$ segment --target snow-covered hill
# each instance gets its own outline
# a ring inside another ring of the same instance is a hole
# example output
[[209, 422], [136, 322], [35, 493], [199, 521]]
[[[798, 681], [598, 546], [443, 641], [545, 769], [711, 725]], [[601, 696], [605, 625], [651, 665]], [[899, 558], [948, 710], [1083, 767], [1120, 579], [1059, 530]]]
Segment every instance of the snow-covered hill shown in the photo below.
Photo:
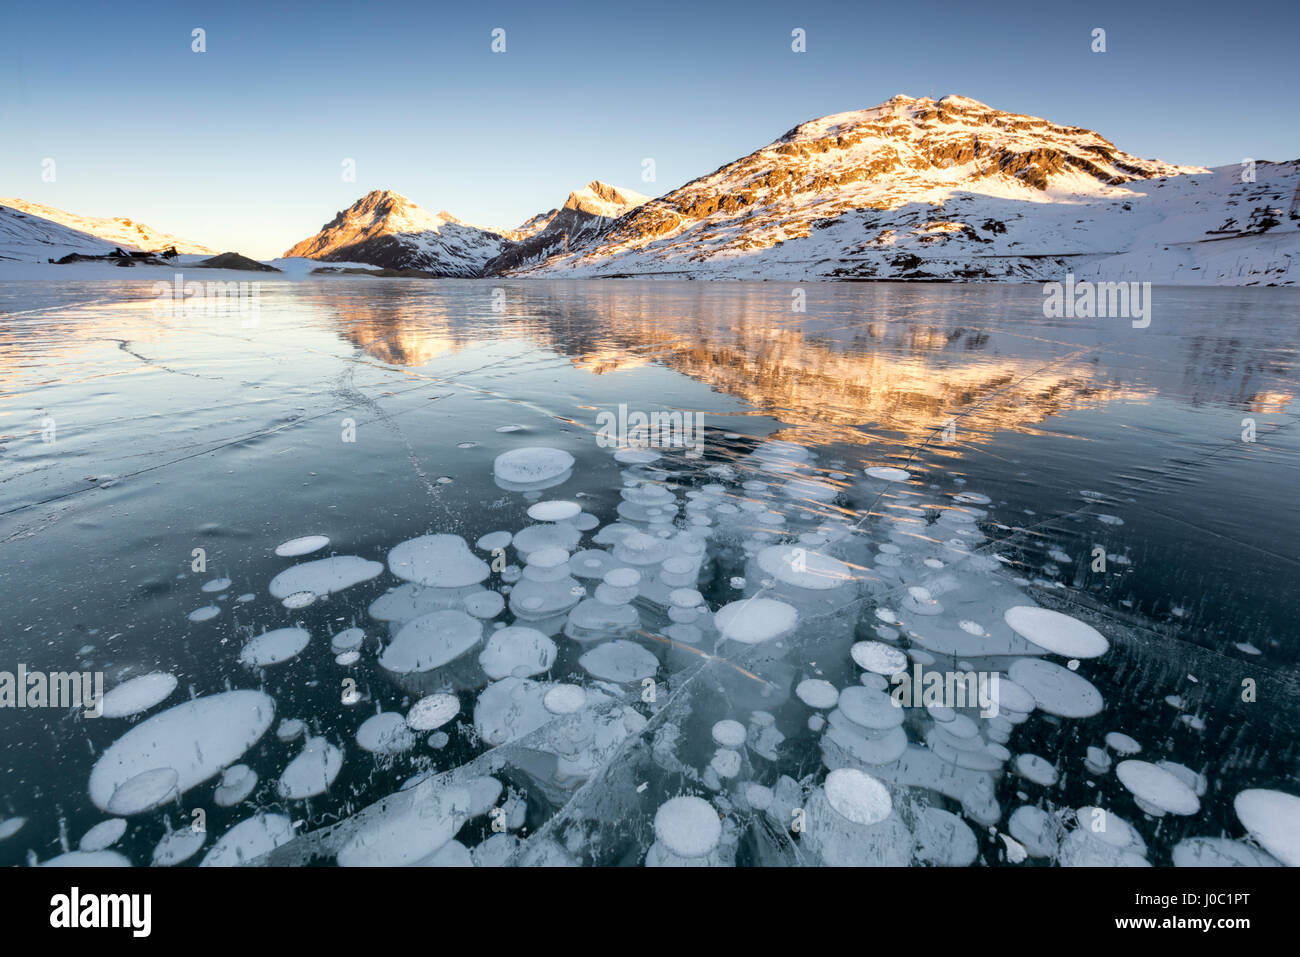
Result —
[[[0, 257], [26, 261], [38, 256], [40, 262], [50, 257], [57, 258], [72, 252], [91, 253], [109, 252], [116, 246], [128, 250], [160, 251], [174, 246], [179, 253], [214, 254], [215, 250], [201, 244], [159, 231], [125, 217], [103, 218], [81, 216], [51, 207], [15, 198], [0, 198], [1, 217], [5, 220], [4, 233], [0, 241]], [[46, 224], [62, 227], [77, 236], [67, 236]], [[87, 236], [99, 241], [88, 247], [79, 236]], [[33, 246], [29, 256], [26, 244], [30, 242]]]
[[618, 218], [650, 201], [650, 197], [593, 179], [585, 188], [571, 192], [562, 207], [531, 219], [510, 237], [514, 241], [484, 267], [487, 275], [497, 274], [544, 262], [549, 258], [598, 240]]
[[966, 97], [949, 96], [937, 101], [898, 96], [872, 109], [828, 116], [797, 127], [767, 146], [621, 216], [597, 235], [513, 267], [518, 274], [576, 277], [635, 275], [736, 279], [881, 278], [1004, 280], [1059, 279], [1068, 269], [1081, 278], [1136, 279], [1157, 282], [1232, 284], [1294, 284], [1300, 276], [1290, 265], [1300, 254], [1300, 222], [1289, 217], [1298, 163], [1258, 163], [1254, 182], [1242, 182], [1241, 167], [1183, 167], [1127, 154], [1093, 131], [997, 110]]
[[486, 263], [501, 252], [509, 241], [499, 232], [466, 223], [446, 212], [430, 213], [403, 196], [388, 190], [376, 190], [367, 194], [347, 209], [340, 212], [314, 236], [295, 245], [284, 253], [285, 257], [304, 257], [331, 262], [361, 262], [387, 268], [424, 270], [441, 276], [471, 277], [480, 275]]

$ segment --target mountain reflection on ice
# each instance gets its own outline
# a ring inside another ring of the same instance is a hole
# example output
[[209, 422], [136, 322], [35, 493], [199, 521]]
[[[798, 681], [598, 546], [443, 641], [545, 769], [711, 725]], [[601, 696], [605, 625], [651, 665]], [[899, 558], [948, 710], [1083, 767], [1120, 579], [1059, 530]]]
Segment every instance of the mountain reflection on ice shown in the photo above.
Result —
[[[111, 693], [102, 719], [54, 710], [5, 710], [11, 746], [0, 779], [0, 860], [83, 863], [810, 865], [1297, 864], [1295, 502], [1295, 343], [1277, 334], [1285, 303], [1265, 291], [1167, 290], [1168, 324], [1145, 329], [1041, 320], [1036, 287], [810, 286], [807, 314], [790, 314], [788, 290], [770, 284], [508, 283], [505, 314], [492, 311], [491, 283], [269, 283], [259, 329], [160, 323], [140, 307], [140, 284], [96, 284], [82, 301], [45, 304], [8, 285], [0, 299], [18, 318], [0, 324], [5, 476], [0, 533], [11, 668], [102, 670]], [[699, 412], [705, 446], [623, 450], [596, 442], [598, 410]], [[58, 442], [41, 443], [42, 416], [59, 423]], [[1256, 420], [1258, 442], [1240, 442], [1242, 418]]]

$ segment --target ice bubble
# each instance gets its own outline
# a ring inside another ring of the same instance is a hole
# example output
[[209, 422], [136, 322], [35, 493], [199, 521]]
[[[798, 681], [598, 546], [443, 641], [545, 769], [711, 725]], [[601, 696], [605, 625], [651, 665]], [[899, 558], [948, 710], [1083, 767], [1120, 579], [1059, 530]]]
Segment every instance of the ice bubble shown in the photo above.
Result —
[[1064, 614], [1035, 606], [1016, 606], [1007, 610], [1004, 615], [1005, 622], [1019, 635], [1034, 644], [1056, 654], [1074, 658], [1093, 658], [1104, 654], [1109, 649], [1109, 642], [1095, 629], [1083, 622]]
[[503, 549], [510, 545], [513, 539], [513, 534], [509, 531], [495, 531], [484, 535], [477, 540], [476, 545], [480, 550], [489, 551], [497, 549]]
[[1128, 735], [1118, 732], [1110, 732], [1105, 737], [1105, 742], [1108, 747], [1122, 755], [1133, 755], [1141, 752], [1142, 748], [1141, 744]]
[[575, 502], [563, 500], [551, 500], [536, 503], [528, 508], [527, 513], [529, 517], [538, 522], [564, 522], [575, 518], [581, 513], [581, 506]]
[[313, 535], [296, 538], [285, 542], [276, 547], [275, 554], [280, 557], [298, 557], [315, 552], [328, 545], [330, 540], [327, 536]]
[[411, 749], [416, 743], [403, 715], [395, 712], [382, 712], [368, 718], [356, 732], [356, 742], [365, 751], [382, 755], [397, 754]]
[[616, 639], [599, 644], [579, 658], [579, 663], [589, 674], [599, 679], [621, 683], [626, 683], [653, 676], [658, 671], [658, 659], [641, 645], [622, 639]]
[[78, 844], [78, 850], [85, 852], [91, 852], [103, 850], [113, 845], [125, 834], [127, 823], [124, 818], [111, 818], [92, 827], [83, 835]]
[[544, 706], [549, 713], [560, 715], [574, 713], [583, 709], [586, 702], [586, 693], [582, 687], [574, 684], [559, 684], [549, 689], [545, 694], [543, 700]]
[[963, 620], [959, 622], [959, 627], [964, 631], [972, 635], [981, 636], [985, 635], [985, 630], [982, 625], [977, 622], [970, 620]]
[[254, 667], [265, 667], [285, 662], [294, 658], [304, 650], [310, 641], [310, 635], [304, 628], [288, 627], [270, 631], [249, 640], [243, 647], [238, 660], [243, 664]]
[[1197, 838], [1182, 839], [1172, 850], [1172, 863], [1177, 867], [1280, 867], [1279, 861], [1260, 850], [1244, 842], [1223, 838]]
[[701, 798], [692, 796], [681, 796], [669, 800], [659, 807], [654, 817], [654, 830], [656, 838], [670, 853], [683, 858], [704, 858], [719, 844], [721, 836], [721, 819], [711, 804]]
[[728, 779], [736, 777], [741, 769], [741, 756], [737, 751], [726, 748], [719, 748], [714, 755], [709, 766], [721, 779]]
[[0, 819], [0, 840], [6, 839], [17, 833], [25, 824], [27, 819], [25, 817], [18, 816], [5, 819]]
[[558, 449], [539, 447], [525, 447], [510, 450], [496, 457], [493, 468], [495, 477], [509, 486], [537, 486], [543, 483], [549, 483], [566, 476], [575, 463], [574, 457], [568, 452]]
[[817, 590], [825, 590], [839, 587], [854, 578], [847, 564], [820, 552], [790, 545], [773, 545], [762, 549], [758, 555], [758, 564], [765, 573], [782, 582], [802, 588]]
[[251, 690], [237, 690], [186, 701], [137, 724], [106, 749], [90, 771], [89, 795], [96, 807], [121, 816], [150, 810], [212, 777], [241, 756], [267, 731], [274, 717], [274, 701], [266, 694]]
[[1172, 773], [1196, 793], [1198, 797], [1203, 796], [1208, 788], [1208, 781], [1204, 775], [1200, 774], [1181, 764], [1164, 760], [1156, 762], [1158, 766]]
[[365, 636], [363, 630], [359, 628], [349, 628], [339, 632], [331, 637], [331, 650], [336, 653], [359, 650], [362, 645]]
[[483, 619], [495, 618], [504, 609], [505, 599], [499, 592], [486, 590], [467, 596], [464, 601], [465, 611], [476, 618]]
[[278, 814], [259, 813], [237, 824], [221, 836], [200, 862], [201, 867], [226, 866], [240, 866], [275, 849], [291, 840], [295, 836], [290, 817]]
[[424, 535], [401, 543], [389, 551], [388, 558], [390, 570], [398, 577], [417, 584], [445, 588], [463, 587], [476, 584], [487, 578], [490, 572], [488, 564], [475, 556], [461, 536], [446, 534]]
[[1139, 801], [1144, 810], [1156, 809], [1157, 815], [1164, 812], [1182, 815], [1196, 814], [1200, 807], [1200, 802], [1195, 793], [1174, 774], [1154, 764], [1138, 760], [1126, 760], [1116, 764], [1116, 774], [1120, 781]]
[[343, 759], [343, 751], [322, 737], [308, 737], [301, 752], [287, 766], [279, 779], [277, 790], [281, 797], [290, 800], [303, 800], [326, 792], [341, 770]]
[[797, 611], [792, 605], [772, 599], [752, 598], [729, 603], [717, 611], [713, 622], [723, 638], [746, 644], [761, 644], [784, 636], [793, 630], [797, 622]]
[[1059, 774], [1054, 766], [1044, 758], [1031, 754], [1021, 754], [1016, 758], [1015, 765], [1016, 772], [1021, 776], [1034, 783], [1045, 787], [1049, 787], [1055, 784], [1059, 778]]
[[907, 656], [897, 649], [878, 641], [862, 641], [854, 644], [850, 650], [853, 660], [864, 670], [885, 676], [890, 676], [906, 671], [908, 663]]
[[988, 496], [981, 493], [966, 491], [962, 491], [953, 496], [954, 500], [965, 504], [988, 505], [992, 501]]
[[102, 717], [123, 717], [141, 713], [165, 700], [175, 689], [178, 683], [177, 678], [170, 674], [155, 672], [133, 678], [121, 684], [104, 694], [102, 701], [101, 713]]
[[483, 626], [478, 620], [461, 611], [437, 611], [411, 620], [402, 626], [393, 640], [379, 657], [379, 664], [388, 671], [398, 674], [425, 672], [447, 664], [476, 646], [482, 638]]
[[914, 836], [916, 844], [914, 852], [917, 860], [938, 866], [951, 867], [968, 867], [978, 858], [978, 845], [976, 837], [968, 825], [955, 814], [935, 807], [926, 807], [918, 813]]
[[1093, 837], [1123, 851], [1129, 851], [1142, 855], [1146, 854], [1146, 845], [1138, 831], [1128, 821], [1108, 810], [1093, 806], [1085, 806], [1077, 809], [1076, 816], [1080, 829], [1084, 829]]
[[217, 578], [204, 583], [201, 587], [201, 591], [208, 593], [215, 593], [224, 591], [230, 588], [232, 581], [228, 578]]
[[359, 583], [377, 577], [383, 570], [383, 564], [354, 556], [337, 556], [294, 565], [275, 576], [269, 584], [269, 591], [273, 597], [284, 599], [301, 592], [308, 592], [319, 597], [340, 591]]
[[797, 685], [795, 690], [796, 696], [804, 703], [810, 707], [823, 710], [835, 707], [840, 692], [830, 682], [820, 679], [805, 679]]
[[482, 739], [491, 746], [498, 746], [518, 738], [542, 726], [554, 716], [542, 705], [548, 686], [530, 679], [512, 677], [504, 678], [489, 685], [480, 694], [475, 706], [474, 725]]
[[1058, 851], [1062, 830], [1059, 819], [1036, 807], [1020, 806], [1011, 814], [1007, 825], [1009, 833], [1021, 844], [1030, 855], [1041, 858], [1055, 857]]
[[300, 591], [289, 595], [283, 599], [282, 604], [286, 609], [293, 610], [301, 609], [312, 605], [320, 596], [313, 592], [309, 591]]
[[180, 829], [168, 831], [159, 841], [152, 851], [152, 865], [157, 866], [175, 866], [191, 858], [205, 843], [207, 836], [206, 830], [195, 830], [191, 827], [184, 827]]
[[479, 658], [479, 662], [488, 677], [495, 680], [511, 675], [526, 677], [548, 671], [555, 661], [557, 650], [555, 643], [540, 630], [524, 626], [510, 626], [494, 632], [489, 638]]
[[911, 478], [910, 473], [903, 469], [894, 467], [884, 466], [868, 467], [864, 470], [866, 475], [879, 480], [890, 482], [904, 482]]
[[287, 718], [282, 720], [277, 728], [277, 737], [280, 741], [285, 742], [293, 741], [304, 733], [306, 726], [304, 722], [300, 719], [292, 718]]
[[863, 729], [885, 731], [901, 725], [905, 717], [904, 710], [896, 704], [894, 699], [881, 689], [862, 686], [849, 686], [840, 693], [838, 704], [838, 710], [855, 725]]
[[[337, 654], [335, 658], [335, 663], [342, 667], [349, 667], [357, 663], [361, 657], [360, 652], [356, 650], [349, 650]], [[355, 701], [351, 702], [346, 701], [343, 703], [355, 703]]]
[[238, 764], [227, 768], [223, 771], [219, 786], [214, 790], [214, 803], [222, 807], [231, 807], [245, 800], [257, 785], [258, 776], [248, 765]]
[[874, 825], [886, 819], [892, 811], [892, 800], [888, 788], [879, 780], [857, 769], [844, 768], [833, 770], [827, 775], [824, 786], [827, 800], [833, 809], [850, 822], [861, 825]]
[[712, 728], [711, 734], [714, 742], [722, 748], [737, 749], [744, 745], [747, 735], [745, 726], [738, 721], [730, 719], [725, 719], [715, 723]]
[[1115, 526], [1120, 526], [1124, 524], [1124, 520], [1116, 516], [1107, 514], [1097, 514], [1097, 519], [1104, 524]]
[[445, 693], [438, 693], [421, 698], [413, 705], [406, 715], [406, 724], [414, 730], [428, 731], [434, 730], [448, 723], [459, 713], [460, 703], [457, 696]]
[[1021, 658], [1012, 664], [1009, 671], [1012, 681], [1031, 694], [1038, 708], [1047, 713], [1068, 718], [1084, 718], [1093, 716], [1103, 710], [1104, 702], [1099, 691], [1085, 678], [1055, 664], [1037, 659]]
[[220, 607], [213, 605], [201, 607], [190, 613], [187, 617], [192, 622], [201, 622], [209, 620], [220, 614]]
[[41, 867], [75, 867], [79, 868], [98, 867], [130, 867], [130, 861], [120, 853], [106, 850], [88, 852], [82, 851], [75, 851], [62, 854], [41, 863]]
[[1266, 789], [1248, 789], [1237, 794], [1233, 803], [1238, 818], [1256, 841], [1267, 851], [1285, 865], [1291, 867], [1300, 866], [1300, 797], [1281, 791]]

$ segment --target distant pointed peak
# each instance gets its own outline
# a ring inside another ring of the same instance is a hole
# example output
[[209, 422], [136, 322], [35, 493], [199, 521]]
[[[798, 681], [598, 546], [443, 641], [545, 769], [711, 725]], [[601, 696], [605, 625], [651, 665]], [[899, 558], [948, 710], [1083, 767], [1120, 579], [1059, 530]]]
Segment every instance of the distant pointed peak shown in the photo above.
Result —
[[594, 179], [581, 189], [571, 192], [563, 207], [615, 219], [629, 210], [645, 203], [651, 198], [631, 190], [614, 186], [599, 180]]

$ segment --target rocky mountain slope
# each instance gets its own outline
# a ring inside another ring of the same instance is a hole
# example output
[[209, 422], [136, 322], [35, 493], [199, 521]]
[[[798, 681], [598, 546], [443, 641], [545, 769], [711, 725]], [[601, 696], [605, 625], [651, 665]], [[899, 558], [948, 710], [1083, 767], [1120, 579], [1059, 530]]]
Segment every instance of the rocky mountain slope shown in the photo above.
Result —
[[14, 198], [2, 198], [0, 202], [0, 261], [37, 262], [60, 258], [68, 254], [103, 255], [118, 247], [128, 251], [144, 250], [160, 251], [172, 246], [182, 253], [212, 254], [213, 250], [199, 244], [157, 231], [126, 218], [104, 219], [78, 216], [51, 207]]
[[502, 252], [510, 240], [500, 232], [468, 224], [445, 212], [429, 213], [405, 197], [388, 190], [376, 190], [367, 194], [347, 209], [340, 212], [314, 236], [295, 245], [284, 253], [285, 258], [301, 256], [323, 261], [365, 263], [387, 268], [423, 270], [440, 276], [473, 277], [481, 275], [487, 263]]
[[654, 275], [670, 277], [798, 280], [802, 278], [1028, 280], [1059, 278], [1069, 269], [1081, 277], [1218, 284], [1295, 283], [1291, 263], [1300, 253], [1300, 231], [1289, 215], [1298, 163], [1258, 164], [1254, 182], [1243, 182], [1239, 166], [1212, 171], [1133, 157], [1093, 131], [997, 110], [966, 97], [948, 96], [939, 101], [898, 96], [872, 109], [833, 115], [800, 125], [769, 145], [625, 214], [594, 238], [514, 269], [521, 274], [575, 277]]

